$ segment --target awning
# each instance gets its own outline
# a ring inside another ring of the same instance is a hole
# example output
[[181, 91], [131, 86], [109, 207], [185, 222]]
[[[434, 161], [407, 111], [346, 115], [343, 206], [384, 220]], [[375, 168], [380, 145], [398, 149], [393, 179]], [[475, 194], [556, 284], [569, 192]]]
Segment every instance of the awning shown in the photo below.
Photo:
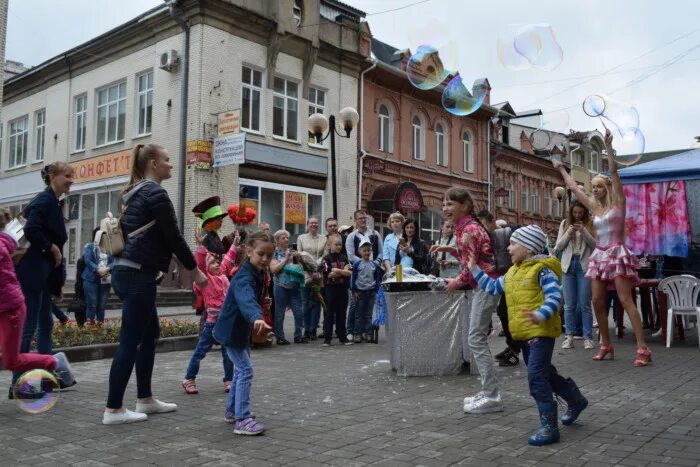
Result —
[[405, 214], [419, 212], [423, 209], [424, 206], [421, 192], [415, 184], [411, 182], [406, 182], [402, 183], [384, 184], [377, 187], [374, 191], [368, 203], [369, 210], [374, 211], [389, 212], [400, 211]]

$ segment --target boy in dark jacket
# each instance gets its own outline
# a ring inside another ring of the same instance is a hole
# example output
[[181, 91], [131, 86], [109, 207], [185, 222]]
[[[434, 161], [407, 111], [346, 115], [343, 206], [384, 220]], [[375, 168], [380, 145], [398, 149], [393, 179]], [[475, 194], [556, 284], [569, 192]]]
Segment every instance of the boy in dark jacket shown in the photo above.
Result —
[[327, 238], [329, 253], [324, 256], [321, 261], [321, 269], [323, 276], [325, 309], [324, 314], [324, 346], [330, 346], [334, 322], [336, 327], [336, 333], [341, 343], [348, 345], [353, 344], [347, 340], [346, 323], [346, 311], [348, 304], [348, 287], [351, 274], [351, 269], [346, 255], [342, 253], [343, 243], [340, 235], [336, 234]]

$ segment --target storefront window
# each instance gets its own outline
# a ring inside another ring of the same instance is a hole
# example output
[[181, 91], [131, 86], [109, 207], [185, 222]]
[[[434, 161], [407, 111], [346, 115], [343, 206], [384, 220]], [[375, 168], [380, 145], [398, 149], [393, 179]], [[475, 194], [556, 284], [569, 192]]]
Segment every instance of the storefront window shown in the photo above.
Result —
[[77, 251], [82, 252], [82, 247], [93, 240], [92, 235], [95, 225], [95, 198], [94, 194], [82, 195], [81, 226], [81, 244]]
[[261, 198], [261, 208], [259, 212], [259, 222], [266, 222], [270, 225], [271, 233], [273, 233], [283, 228], [283, 191], [271, 189], [263, 188]]
[[97, 208], [96, 212], [97, 218], [98, 223], [102, 218], [106, 217], [106, 213], [108, 212], [109, 208], [109, 199], [111, 193], [107, 192], [97, 194]]
[[430, 245], [441, 238], [441, 227], [442, 219], [441, 215], [438, 211], [431, 209], [425, 209], [421, 212], [420, 219], [421, 238]]

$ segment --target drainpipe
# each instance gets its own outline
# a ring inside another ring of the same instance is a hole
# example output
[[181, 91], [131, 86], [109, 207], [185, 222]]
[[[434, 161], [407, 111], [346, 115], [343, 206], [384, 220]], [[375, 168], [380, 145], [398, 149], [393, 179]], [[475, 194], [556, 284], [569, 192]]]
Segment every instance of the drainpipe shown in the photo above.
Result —
[[361, 154], [359, 162], [358, 180], [357, 199], [357, 205], [356, 209], [360, 209], [361, 205], [363, 164], [367, 154], [364, 148], [364, 93], [364, 75], [377, 66], [377, 61], [373, 59], [370, 67], [361, 72], [360, 87], [360, 106], [359, 110], [360, 118], [360, 152]]
[[492, 173], [491, 148], [490, 144], [491, 138], [491, 130], [490, 132], [491, 119], [489, 118], [487, 125], [487, 178], [488, 180], [487, 209], [491, 212], [495, 214], [495, 207], [492, 206]]
[[178, 193], [179, 215], [179, 225], [180, 231], [184, 233], [185, 203], [185, 182], [187, 125], [188, 101], [189, 69], [190, 41], [190, 29], [185, 19], [183, 11], [179, 7], [179, 0], [167, 0], [170, 16], [180, 27], [184, 31], [183, 42], [182, 67], [182, 76], [180, 102], [180, 121], [179, 156], [180, 170], [178, 174]]

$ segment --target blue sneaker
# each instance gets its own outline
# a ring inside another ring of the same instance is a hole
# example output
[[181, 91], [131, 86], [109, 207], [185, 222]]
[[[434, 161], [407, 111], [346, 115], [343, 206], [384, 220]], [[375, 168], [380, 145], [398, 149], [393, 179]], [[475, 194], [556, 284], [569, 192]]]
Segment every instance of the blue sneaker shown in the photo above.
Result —
[[53, 372], [57, 378], [61, 389], [65, 388], [70, 387], [76, 384], [70, 364], [64, 352], [61, 352], [54, 355], [55, 360], [56, 359], [57, 363], [56, 367]]
[[226, 423], [230, 423], [231, 424], [235, 423], [235, 417], [233, 412], [226, 410], [224, 415], [224, 419]]
[[238, 421], [235, 423], [234, 434], [243, 435], [253, 436], [262, 434], [265, 429], [263, 425], [256, 422], [254, 418], [249, 417], [241, 421]]

